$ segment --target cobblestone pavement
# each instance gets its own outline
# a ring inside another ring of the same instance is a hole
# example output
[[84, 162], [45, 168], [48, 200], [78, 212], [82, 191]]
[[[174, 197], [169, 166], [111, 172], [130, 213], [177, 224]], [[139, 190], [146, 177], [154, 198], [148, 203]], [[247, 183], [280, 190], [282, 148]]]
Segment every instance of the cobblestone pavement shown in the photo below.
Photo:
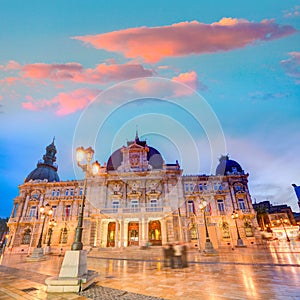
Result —
[[76, 300], [91, 299], [167, 299], [172, 300], [193, 299], [251, 299], [300, 300], [300, 242], [271, 242], [259, 247], [236, 248], [234, 251], [230, 248], [220, 250], [217, 256], [206, 256], [193, 249], [188, 252], [188, 268], [174, 269], [164, 267], [161, 247], [152, 247], [146, 250], [141, 250], [137, 248], [115, 249], [93, 249], [88, 256], [88, 268], [97, 271], [99, 275], [95, 284], [81, 293], [47, 294], [45, 290], [45, 278], [58, 274], [63, 257], [53, 256], [48, 256], [47, 260], [38, 262], [26, 262], [26, 255], [15, 255], [7, 253], [0, 258], [0, 300], [15, 299], [42, 299], [57, 300], [72, 299]]
[[78, 294], [87, 297], [90, 299], [99, 300], [97, 299], [106, 300], [112, 300], [116, 299], [127, 300], [163, 300], [163, 298], [159, 298], [140, 294], [127, 292], [127, 291], [110, 288], [94, 285], [93, 286], [86, 290]]

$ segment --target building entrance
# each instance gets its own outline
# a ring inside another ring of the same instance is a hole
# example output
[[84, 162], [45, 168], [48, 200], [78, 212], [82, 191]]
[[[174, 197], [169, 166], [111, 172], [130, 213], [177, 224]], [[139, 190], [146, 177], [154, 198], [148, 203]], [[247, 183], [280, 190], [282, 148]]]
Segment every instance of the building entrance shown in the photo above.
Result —
[[136, 222], [129, 222], [128, 227], [128, 246], [139, 245], [139, 224]]
[[107, 243], [107, 247], [114, 247], [115, 245], [115, 237], [116, 223], [114, 222], [110, 222], [108, 225]]
[[162, 245], [161, 232], [161, 226], [160, 221], [156, 220], [154, 221], [150, 221], [149, 224], [149, 242], [153, 245], [161, 246]]

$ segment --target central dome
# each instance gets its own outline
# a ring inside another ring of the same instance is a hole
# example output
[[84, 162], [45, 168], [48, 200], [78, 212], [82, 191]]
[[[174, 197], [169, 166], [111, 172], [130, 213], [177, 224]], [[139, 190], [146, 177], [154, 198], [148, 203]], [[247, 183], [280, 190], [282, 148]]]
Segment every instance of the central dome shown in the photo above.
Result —
[[219, 160], [220, 162], [216, 169], [216, 175], [228, 175], [235, 174], [233, 175], [240, 174], [244, 174], [244, 171], [238, 162], [235, 161], [230, 159], [228, 155], [222, 155], [220, 159]]
[[[156, 149], [147, 145], [145, 141], [141, 141], [138, 136], [137, 134], [136, 137], [134, 141], [128, 142], [127, 143], [127, 147], [129, 147], [133, 144], [139, 145], [140, 146], [147, 150], [147, 160], [152, 169], [162, 169], [163, 167], [163, 159], [159, 151]], [[118, 150], [114, 151], [107, 161], [107, 171], [112, 171], [117, 170], [119, 166], [121, 166], [123, 159], [123, 148], [119, 148]]]

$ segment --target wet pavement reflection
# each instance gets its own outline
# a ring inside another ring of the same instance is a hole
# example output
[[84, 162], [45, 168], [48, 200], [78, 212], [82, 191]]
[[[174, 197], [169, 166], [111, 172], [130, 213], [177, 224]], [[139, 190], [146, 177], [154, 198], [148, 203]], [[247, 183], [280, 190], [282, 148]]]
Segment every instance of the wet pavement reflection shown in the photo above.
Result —
[[[172, 269], [164, 266], [162, 248], [154, 247], [143, 251], [138, 248], [112, 249], [93, 249], [88, 255], [88, 268], [99, 272], [98, 283], [80, 295], [45, 294], [44, 279], [48, 276], [57, 275], [63, 258], [56, 256], [48, 256], [47, 260], [39, 262], [26, 262], [26, 255], [5, 254], [0, 265], [0, 299], [25, 299], [23, 298], [5, 298], [8, 287], [16, 293], [29, 285], [37, 286], [39, 293], [39, 298], [31, 292], [26, 294], [35, 298], [27, 299], [83, 299], [87, 297], [94, 299], [132, 299], [151, 299], [146, 297], [157, 297], [161, 299], [300, 299], [300, 242], [291, 241], [291, 243], [275, 241], [262, 245], [245, 248], [225, 249], [219, 250], [219, 256], [204, 256], [195, 249], [188, 251], [188, 268]], [[103, 288], [107, 288], [107, 298], [104, 297]], [[114, 298], [116, 291], [124, 291]], [[99, 298], [99, 292], [103, 296]]]

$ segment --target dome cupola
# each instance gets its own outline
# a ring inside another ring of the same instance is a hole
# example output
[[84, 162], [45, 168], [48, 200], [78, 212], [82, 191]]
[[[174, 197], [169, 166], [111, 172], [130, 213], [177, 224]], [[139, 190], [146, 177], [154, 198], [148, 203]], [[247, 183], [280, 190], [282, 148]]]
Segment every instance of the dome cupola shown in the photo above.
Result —
[[219, 160], [219, 164], [216, 169], [216, 175], [239, 175], [244, 174], [244, 171], [240, 165], [240, 164], [233, 160], [229, 159], [229, 156], [227, 155], [222, 155]]
[[60, 181], [59, 177], [57, 173], [58, 167], [55, 163], [56, 159], [55, 155], [57, 152], [56, 148], [54, 144], [54, 138], [52, 142], [52, 143], [46, 147], [46, 152], [44, 156], [43, 155], [43, 160], [39, 161], [37, 165], [37, 168], [35, 169], [26, 177], [25, 182], [28, 182], [32, 180], [46, 180], [49, 182], [56, 182]]

